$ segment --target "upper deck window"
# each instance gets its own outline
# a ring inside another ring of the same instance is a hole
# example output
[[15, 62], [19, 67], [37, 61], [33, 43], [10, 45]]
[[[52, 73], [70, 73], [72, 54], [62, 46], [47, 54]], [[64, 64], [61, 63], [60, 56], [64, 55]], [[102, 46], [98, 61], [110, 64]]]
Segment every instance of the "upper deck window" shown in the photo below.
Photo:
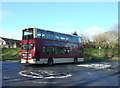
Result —
[[31, 29], [27, 29], [23, 30], [23, 39], [32, 39], [33, 37], [33, 28], [29, 28]]
[[37, 38], [49, 39], [54, 40], [54, 36], [55, 38], [54, 33], [55, 32], [41, 30], [37, 30]]
[[72, 42], [72, 36], [68, 35], [66, 35], [66, 41]]
[[82, 38], [78, 37], [79, 44], [80, 43], [82, 43]]
[[76, 36], [73, 37], [73, 42], [78, 43], [82, 43], [82, 39], [80, 37]]
[[66, 41], [66, 35], [62, 34], [60, 34], [60, 40], [62, 41]]
[[69, 35], [55, 32], [44, 30], [39, 30], [38, 28], [37, 33], [37, 38], [50, 39], [52, 40], [65, 41], [77, 43], [81, 43], [82, 41], [80, 37], [76, 36]]

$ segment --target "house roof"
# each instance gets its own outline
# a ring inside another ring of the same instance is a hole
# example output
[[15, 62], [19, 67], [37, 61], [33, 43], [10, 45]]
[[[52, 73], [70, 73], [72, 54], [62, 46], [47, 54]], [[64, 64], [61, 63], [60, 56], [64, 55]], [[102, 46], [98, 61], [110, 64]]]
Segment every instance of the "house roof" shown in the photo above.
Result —
[[10, 41], [21, 42], [21, 40], [19, 40], [7, 38], [0, 37], [2, 39], [5, 41]]

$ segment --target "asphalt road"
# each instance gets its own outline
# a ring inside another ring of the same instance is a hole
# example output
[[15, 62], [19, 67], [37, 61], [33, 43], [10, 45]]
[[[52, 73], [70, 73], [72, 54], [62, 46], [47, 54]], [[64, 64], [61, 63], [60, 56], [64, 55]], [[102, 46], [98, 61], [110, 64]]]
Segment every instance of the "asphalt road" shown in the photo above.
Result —
[[100, 62], [90, 63], [66, 64], [59, 64], [51, 66], [45, 65], [36, 65], [26, 64], [22, 64], [18, 62], [3, 62], [2, 65], [2, 84], [3, 88], [5, 86], [70, 86], [68, 87], [73, 86], [118, 86], [119, 84], [118, 75], [120, 75], [120, 74], [118, 71], [118, 67], [119, 63], [117, 61], [115, 62]]

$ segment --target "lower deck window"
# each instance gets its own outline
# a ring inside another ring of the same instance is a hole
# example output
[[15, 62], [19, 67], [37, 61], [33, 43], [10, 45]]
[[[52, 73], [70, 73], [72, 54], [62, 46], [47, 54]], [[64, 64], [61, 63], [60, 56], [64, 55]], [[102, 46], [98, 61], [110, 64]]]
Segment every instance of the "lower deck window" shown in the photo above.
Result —
[[79, 49], [79, 53], [81, 56], [84, 52], [84, 49], [82, 48]]
[[61, 47], [57, 47], [45, 46], [47, 47], [43, 47], [43, 52], [44, 54], [48, 54], [61, 55], [67, 55], [69, 53], [69, 49], [68, 49]]

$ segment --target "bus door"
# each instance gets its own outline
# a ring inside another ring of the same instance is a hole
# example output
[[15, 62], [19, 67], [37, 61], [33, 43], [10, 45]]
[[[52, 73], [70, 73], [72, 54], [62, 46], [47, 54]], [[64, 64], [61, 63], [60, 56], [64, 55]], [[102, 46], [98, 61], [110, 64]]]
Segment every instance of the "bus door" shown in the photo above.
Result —
[[36, 53], [35, 57], [36, 55], [36, 61], [39, 61], [40, 57], [40, 53], [37, 49], [35, 55]]

